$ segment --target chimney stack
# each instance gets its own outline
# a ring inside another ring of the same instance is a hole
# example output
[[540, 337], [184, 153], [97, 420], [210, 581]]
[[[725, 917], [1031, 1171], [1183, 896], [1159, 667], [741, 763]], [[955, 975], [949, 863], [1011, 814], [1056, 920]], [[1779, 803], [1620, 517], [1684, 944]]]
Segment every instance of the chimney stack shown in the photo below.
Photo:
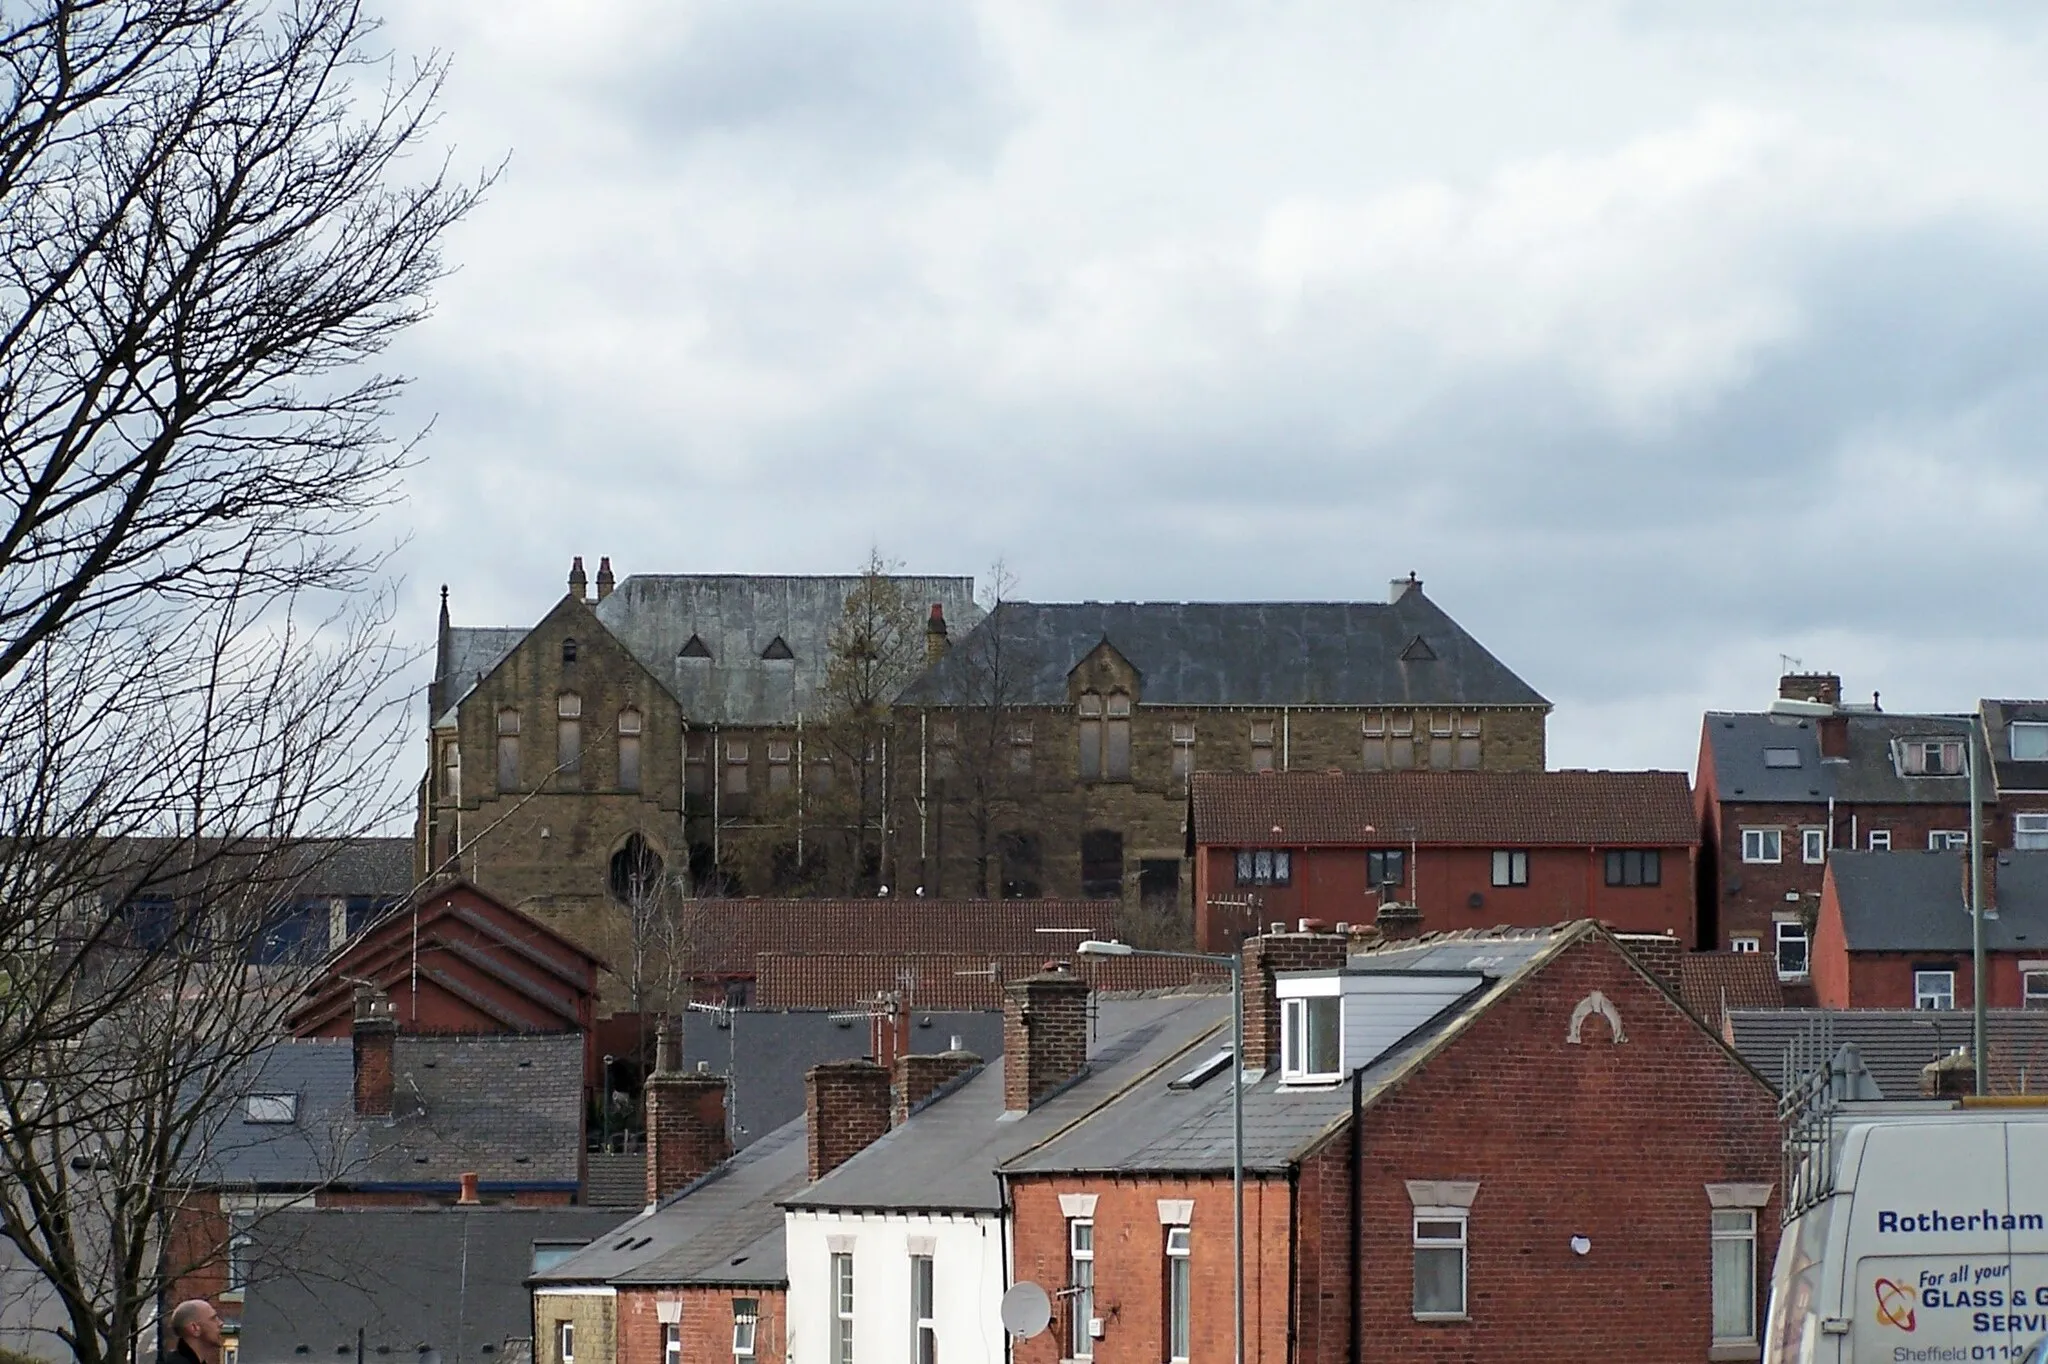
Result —
[[460, 1176], [460, 1192], [457, 1202], [459, 1206], [479, 1206], [481, 1202], [478, 1191], [478, 1174], [473, 1171], [465, 1171]]
[[806, 1073], [806, 1118], [808, 1149], [808, 1179], [815, 1183], [886, 1133], [890, 1125], [890, 1072], [870, 1059], [847, 1059], [821, 1063]]
[[936, 663], [945, 656], [950, 647], [949, 634], [941, 603], [935, 602], [931, 604], [926, 631], [926, 660], [928, 665]]
[[394, 1007], [387, 994], [371, 986], [359, 986], [356, 991], [353, 1031], [354, 1102], [356, 1114], [361, 1117], [390, 1117], [393, 1109], [395, 1035], [397, 1030]]
[[1005, 1110], [1025, 1112], [1053, 1092], [1079, 1076], [1086, 1069], [1089, 985], [1072, 974], [1063, 962], [1053, 962], [1036, 974], [1004, 987], [1004, 1072]]
[[[1987, 918], [1995, 917], [1998, 906], [1997, 898], [1999, 851], [1987, 843], [1980, 846], [1982, 874], [1982, 902]], [[1962, 903], [1967, 913], [1971, 907], [1971, 856], [1966, 844], [1959, 857], [1960, 878], [1959, 886]]]
[[597, 600], [602, 601], [611, 594], [615, 586], [615, 580], [608, 556], [601, 558], [596, 580]]
[[982, 1065], [981, 1057], [958, 1047], [959, 1038], [954, 1038], [954, 1047], [946, 1052], [931, 1054], [906, 1054], [898, 1057], [893, 1068], [890, 1126], [900, 1126], [911, 1113], [934, 1094], [959, 1077], [978, 1069]]
[[579, 602], [586, 600], [587, 592], [587, 579], [581, 555], [574, 557], [568, 579], [569, 594]]
[[907, 1002], [899, 992], [882, 995], [877, 1002], [880, 1009], [870, 1015], [870, 1056], [886, 1070], [892, 1070], [897, 1059], [909, 1051], [909, 1010]]
[[1278, 972], [1341, 969], [1348, 963], [1349, 934], [1278, 931], [1245, 940], [1242, 951], [1245, 1028], [1244, 1070], [1256, 1074], [1277, 1068], [1280, 1060], [1280, 1007], [1275, 988], [1275, 977]]
[[1817, 726], [1819, 750], [1823, 760], [1847, 761], [1849, 754], [1849, 723], [1847, 715], [1838, 712], [1820, 718]]
[[733, 1154], [727, 1127], [727, 1078], [705, 1072], [687, 1073], [682, 1069], [680, 1032], [670, 1019], [662, 1020], [657, 1034], [656, 1067], [643, 1084], [646, 1139], [646, 1188], [648, 1204], [658, 1203], [694, 1182]]
[[1920, 1093], [1923, 1098], [1959, 1098], [1975, 1095], [1976, 1064], [1967, 1048], [1960, 1048], [1954, 1052], [1939, 1058], [1921, 1069]]
[[1389, 603], [1398, 602], [1411, 591], [1419, 591], [1422, 585], [1421, 581], [1412, 570], [1407, 577], [1394, 579], [1390, 581]]
[[1822, 703], [1834, 706], [1841, 705], [1841, 680], [1839, 675], [1827, 673], [1788, 673], [1781, 676], [1779, 695], [1781, 699]]

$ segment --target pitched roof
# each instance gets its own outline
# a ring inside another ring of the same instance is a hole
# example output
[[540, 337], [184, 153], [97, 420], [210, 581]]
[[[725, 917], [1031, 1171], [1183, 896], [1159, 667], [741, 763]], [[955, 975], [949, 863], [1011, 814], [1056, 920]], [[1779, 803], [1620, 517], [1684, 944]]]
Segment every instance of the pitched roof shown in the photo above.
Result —
[[[751, 976], [760, 952], [919, 952], [1026, 953], [1045, 959], [1068, 954], [1083, 937], [1099, 935], [1118, 911], [1117, 901], [1016, 899], [998, 900], [942, 900], [900, 897], [894, 898], [813, 900], [775, 899], [699, 900], [685, 906], [690, 920], [684, 927], [700, 972], [709, 975]], [[1082, 929], [1081, 934], [1041, 930]]]
[[1066, 705], [1069, 672], [1105, 640], [1139, 672], [1138, 703], [1147, 706], [1417, 705], [1547, 707], [1548, 703], [1416, 588], [1392, 602], [1058, 603], [1005, 602], [900, 696], [904, 704], [959, 705], [980, 693], [975, 671], [984, 647], [976, 637], [996, 632], [1008, 666], [1019, 675], [1018, 705]]
[[251, 1228], [250, 1279], [241, 1316], [239, 1358], [251, 1364], [305, 1364], [308, 1359], [354, 1358], [358, 1328], [363, 1331], [367, 1359], [414, 1361], [431, 1348], [448, 1364], [502, 1364], [508, 1342], [531, 1337], [531, 1299], [524, 1285], [537, 1243], [589, 1241], [619, 1222], [617, 1211], [564, 1208], [485, 1207], [298, 1211], [264, 1214]]
[[[801, 1116], [805, 1107], [804, 1073], [821, 1062], [867, 1056], [872, 1048], [869, 1028], [852, 1013], [835, 1014], [822, 1010], [743, 1009], [689, 1012], [684, 1018], [683, 1063], [687, 1071], [704, 1064], [713, 1073], [729, 1075], [728, 1116], [735, 1146], [741, 1148]], [[917, 1010], [910, 1016], [909, 1051], [918, 1054], [946, 1051], [956, 1035], [964, 1048], [986, 1057], [1001, 1051], [1001, 1016], [994, 1012]]]
[[[1969, 1010], [1847, 1010], [1777, 1009], [1729, 1011], [1724, 1031], [1736, 1050], [1773, 1085], [1782, 1089], [1788, 1049], [1798, 1042], [1808, 1056], [1830, 1055], [1843, 1044], [1854, 1043], [1886, 1099], [1918, 1098], [1921, 1068], [1973, 1042], [1974, 1019]], [[2048, 1093], [2048, 1011], [1990, 1010], [1987, 1016], [1988, 1048], [1987, 1085], [1993, 1094]]]
[[[1849, 951], [1966, 953], [1972, 949], [1970, 916], [1964, 894], [1966, 853], [1912, 851], [1876, 852], [1838, 851], [1830, 854], [1826, 874], [1840, 908], [1844, 936]], [[1985, 934], [1988, 950], [2007, 952], [2038, 951], [2048, 957], [2048, 851], [1998, 851], [1995, 890], [1986, 894], [1997, 916], [1986, 915]]]
[[1829, 800], [1897, 804], [1968, 804], [1967, 776], [1910, 776], [1900, 773], [1894, 749], [1898, 741], [1916, 738], [1963, 738], [1969, 733], [1969, 717], [1948, 715], [1926, 716], [1845, 710], [1848, 746], [1844, 760], [1822, 760], [1816, 720], [1756, 713], [1708, 712], [1703, 719], [1704, 743], [1711, 753], [1718, 799], [1725, 802], [1817, 804]]
[[1699, 951], [1684, 953], [1679, 962], [1677, 990], [1685, 1005], [1709, 1026], [1718, 1029], [1726, 1009], [1776, 1009], [1784, 1006], [1784, 992], [1773, 961], [1760, 953]]
[[667, 1286], [690, 1284], [773, 1285], [786, 1281], [781, 1200], [801, 1188], [808, 1174], [806, 1128], [801, 1116], [769, 1132], [688, 1187], [593, 1241], [587, 1249], [533, 1277], [534, 1286], [610, 1283]]
[[820, 1180], [786, 1200], [789, 1207], [826, 1210], [998, 1212], [1005, 1206], [996, 1167], [1083, 1116], [1126, 1086], [1147, 1077], [1197, 1043], [1228, 1027], [1229, 995], [1210, 991], [1098, 999], [1087, 1073], [1022, 1115], [1005, 1112], [1001, 1060], [991, 1061], [956, 1090], [918, 1112]]
[[2012, 757], [2011, 726], [2015, 723], [2048, 725], [2048, 700], [2000, 700], [1986, 699], [1979, 704], [1984, 724], [1986, 743], [1993, 758], [1992, 769], [1998, 791], [2002, 794], [2022, 792], [2048, 792], [2048, 761], [2016, 760]]
[[[1204, 1173], [1230, 1170], [1233, 1160], [1233, 1122], [1230, 1084], [1216, 1081], [1176, 1088], [1164, 1072], [1127, 1088], [1124, 1093], [1040, 1146], [1004, 1164], [1005, 1174], [1084, 1173]], [[1587, 922], [1548, 929], [1451, 933], [1387, 944], [1352, 958], [1352, 967], [1381, 972], [1470, 973], [1483, 982], [1414, 1030], [1365, 1067], [1364, 1100], [1368, 1106], [1421, 1060], [1563, 947], [1599, 931]], [[1276, 1068], [1243, 1091], [1245, 1168], [1265, 1172], [1283, 1172], [1350, 1114], [1350, 1086], [1282, 1089]]]
[[[914, 1008], [1000, 1010], [1006, 982], [1024, 979], [1043, 968], [1047, 953], [998, 953], [780, 952], [758, 954], [755, 975], [755, 1004], [765, 1008], [847, 1008], [886, 992], [903, 992]], [[1122, 958], [1078, 958], [1070, 968], [1096, 990], [1116, 992], [1172, 988], [1197, 981], [1227, 983], [1227, 969], [1207, 962], [1134, 956]]]
[[[252, 1060], [246, 1081], [228, 1087], [219, 1120], [198, 1161], [201, 1182], [275, 1188], [411, 1186], [454, 1187], [463, 1172], [476, 1172], [484, 1185], [576, 1190], [583, 1133], [583, 1043], [579, 1034], [444, 1037], [400, 1034], [394, 1049], [394, 1115], [388, 1120], [355, 1116], [352, 1042], [347, 1039], [292, 1039], [279, 1042]], [[253, 1094], [293, 1095], [296, 1105], [292, 1122], [248, 1122], [246, 1098]]]
[[431, 717], [436, 723], [454, 721], [454, 707], [525, 640], [530, 630], [522, 627], [451, 627], [447, 633], [446, 656], [437, 662], [437, 682], [444, 694], [441, 704], [441, 714]]
[[1596, 845], [1691, 846], [1699, 839], [1686, 776], [1673, 771], [1425, 772], [1365, 773], [1196, 773], [1191, 782], [1192, 837], [1203, 845], [1353, 846], [1415, 842], [1439, 845]]
[[158, 896], [232, 902], [244, 896], [267, 903], [316, 902], [334, 899], [386, 901], [405, 896], [414, 886], [412, 840], [380, 837], [318, 838], [285, 842], [263, 839], [190, 839], [143, 837], [116, 840], [106, 849], [104, 901], [114, 903], [133, 897]]

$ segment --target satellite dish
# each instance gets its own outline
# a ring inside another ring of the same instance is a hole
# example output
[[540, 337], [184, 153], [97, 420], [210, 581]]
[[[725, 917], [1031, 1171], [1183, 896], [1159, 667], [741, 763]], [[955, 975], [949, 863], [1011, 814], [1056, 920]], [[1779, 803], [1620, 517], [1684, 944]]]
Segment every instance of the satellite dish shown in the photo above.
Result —
[[1005, 1292], [1001, 1301], [1000, 1312], [1001, 1323], [1009, 1334], [1022, 1338], [1035, 1337], [1047, 1328], [1051, 1315], [1051, 1303], [1045, 1289], [1029, 1281], [1017, 1283]]

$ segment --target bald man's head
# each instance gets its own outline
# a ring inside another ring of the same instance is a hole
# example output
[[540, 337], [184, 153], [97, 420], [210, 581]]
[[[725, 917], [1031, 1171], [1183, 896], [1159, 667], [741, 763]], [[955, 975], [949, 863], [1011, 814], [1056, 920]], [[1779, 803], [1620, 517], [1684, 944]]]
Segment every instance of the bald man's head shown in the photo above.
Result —
[[213, 1306], [205, 1300], [197, 1299], [179, 1303], [170, 1313], [169, 1325], [172, 1336], [190, 1346], [195, 1354], [209, 1360], [217, 1358], [222, 1337], [220, 1320]]

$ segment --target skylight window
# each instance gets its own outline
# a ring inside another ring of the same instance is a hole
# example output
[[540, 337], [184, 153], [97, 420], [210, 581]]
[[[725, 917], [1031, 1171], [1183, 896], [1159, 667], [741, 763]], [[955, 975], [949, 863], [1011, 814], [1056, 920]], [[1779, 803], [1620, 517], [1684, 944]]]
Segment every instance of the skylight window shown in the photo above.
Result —
[[1186, 1073], [1169, 1082], [1169, 1089], [1188, 1090], [1197, 1088], [1223, 1071], [1232, 1060], [1232, 1052], [1224, 1049], [1205, 1059]]
[[296, 1120], [296, 1094], [252, 1094], [246, 1099], [245, 1120], [250, 1123], [261, 1124], [290, 1124]]
[[1797, 748], [1783, 747], [1771, 747], [1764, 750], [1765, 764], [1766, 768], [1779, 768], [1796, 769], [1802, 765], [1800, 752]]

